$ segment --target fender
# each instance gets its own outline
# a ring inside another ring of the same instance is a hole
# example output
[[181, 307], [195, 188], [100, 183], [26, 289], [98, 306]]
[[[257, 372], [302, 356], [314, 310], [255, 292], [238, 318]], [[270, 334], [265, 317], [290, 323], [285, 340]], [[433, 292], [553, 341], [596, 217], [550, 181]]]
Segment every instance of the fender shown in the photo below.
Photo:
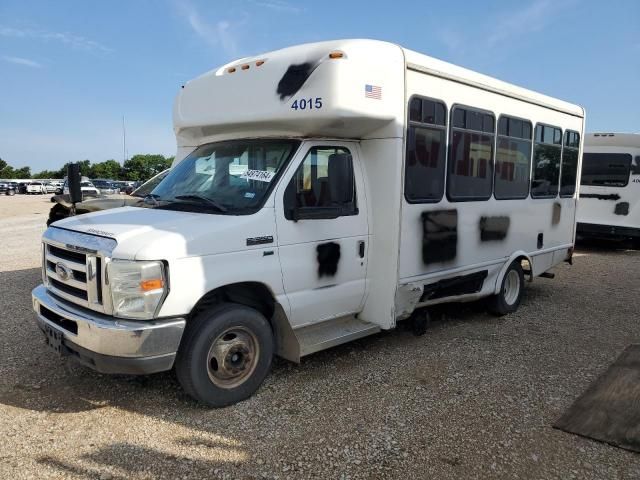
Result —
[[529, 275], [529, 282], [533, 282], [533, 263], [531, 258], [528, 254], [521, 250], [519, 250], [511, 254], [509, 258], [505, 263], [501, 269], [496, 279], [496, 284], [494, 290], [494, 294], [498, 294], [500, 290], [504, 276], [508, 268], [514, 260], [521, 257], [525, 258], [529, 263], [531, 267]]

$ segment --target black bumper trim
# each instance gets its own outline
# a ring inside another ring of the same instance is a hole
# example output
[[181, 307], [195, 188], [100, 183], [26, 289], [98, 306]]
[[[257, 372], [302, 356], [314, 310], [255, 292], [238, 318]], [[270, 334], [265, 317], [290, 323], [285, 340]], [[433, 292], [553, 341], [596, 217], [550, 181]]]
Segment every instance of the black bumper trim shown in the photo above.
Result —
[[581, 236], [587, 237], [608, 238], [618, 238], [622, 237], [629, 238], [640, 238], [640, 228], [627, 227], [608, 225], [581, 223], [577, 223], [576, 229], [576, 233]]

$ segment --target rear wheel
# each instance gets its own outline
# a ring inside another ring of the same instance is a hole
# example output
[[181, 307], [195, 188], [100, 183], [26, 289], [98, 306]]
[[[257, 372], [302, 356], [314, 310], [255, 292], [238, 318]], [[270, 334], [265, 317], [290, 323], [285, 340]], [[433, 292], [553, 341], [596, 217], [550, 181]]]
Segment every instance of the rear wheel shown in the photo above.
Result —
[[487, 307], [490, 312], [498, 316], [502, 316], [517, 311], [522, 298], [524, 287], [524, 273], [520, 263], [517, 259], [508, 268], [502, 280], [502, 284], [499, 293], [490, 297], [487, 302]]
[[16, 195], [15, 194], [15, 190], [10, 190], [6, 193], [10, 196]]
[[258, 311], [242, 305], [226, 303], [200, 313], [188, 324], [176, 360], [176, 372], [179, 382], [187, 393], [198, 401], [214, 407], [222, 407], [236, 403], [249, 397], [259, 388], [270, 369], [274, 350], [274, 342], [272, 330], [266, 318]]

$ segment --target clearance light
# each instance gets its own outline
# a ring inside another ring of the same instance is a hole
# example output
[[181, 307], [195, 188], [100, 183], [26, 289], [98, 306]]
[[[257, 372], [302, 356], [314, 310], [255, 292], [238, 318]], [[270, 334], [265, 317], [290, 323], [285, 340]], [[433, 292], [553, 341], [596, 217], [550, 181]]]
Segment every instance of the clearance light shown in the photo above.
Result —
[[245, 64], [241, 66], [241, 69], [243, 70], [247, 70], [251, 67], [250, 66], [249, 64]]
[[236, 68], [235, 67], [231, 67], [227, 69], [228, 74], [229, 73], [233, 73], [236, 72]]
[[258, 60], [257, 62], [256, 60], [256, 65], [257, 67], [261, 66], [266, 62], [263, 60]]
[[344, 52], [338, 51], [334, 51], [329, 53], [329, 58], [332, 59], [337, 59], [344, 58]]

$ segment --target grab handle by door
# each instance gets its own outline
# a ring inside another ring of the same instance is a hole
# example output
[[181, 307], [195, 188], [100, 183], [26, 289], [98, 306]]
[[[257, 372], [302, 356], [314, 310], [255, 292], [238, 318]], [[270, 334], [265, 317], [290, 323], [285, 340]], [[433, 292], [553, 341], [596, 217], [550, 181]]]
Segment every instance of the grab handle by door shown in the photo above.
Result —
[[359, 254], [360, 258], [364, 258], [365, 252], [365, 242], [363, 241], [359, 241], [358, 246]]

